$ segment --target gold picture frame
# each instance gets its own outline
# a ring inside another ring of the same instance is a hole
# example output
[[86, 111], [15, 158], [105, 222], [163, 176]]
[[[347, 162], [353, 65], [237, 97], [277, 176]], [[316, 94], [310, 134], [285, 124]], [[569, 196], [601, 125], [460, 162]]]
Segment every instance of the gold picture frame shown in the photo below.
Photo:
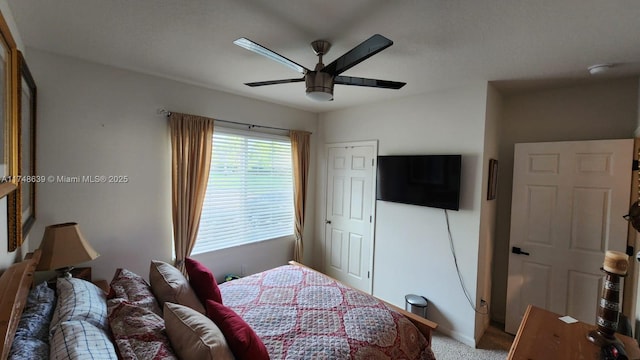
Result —
[[20, 76], [19, 87], [20, 131], [20, 164], [21, 168], [20, 175], [22, 181], [20, 181], [21, 210], [22, 238], [26, 238], [36, 219], [36, 187], [37, 183], [36, 178], [36, 146], [37, 88], [34, 80], [22, 53], [18, 50]]
[[13, 57], [13, 53], [16, 47], [15, 42], [1, 13], [0, 14], [0, 115], [0, 138], [2, 141], [2, 146], [0, 146], [0, 197], [3, 197], [17, 189], [17, 180], [12, 177], [12, 162], [12, 154], [14, 150], [16, 140], [14, 136], [15, 124], [13, 117], [11, 93], [12, 95], [12, 81], [13, 73], [12, 69]]
[[20, 152], [20, 136], [18, 82], [20, 78], [18, 66], [18, 52], [15, 41], [4, 18], [0, 12], [0, 124], [2, 144], [0, 158], [0, 198], [6, 197], [6, 201], [2, 200], [0, 203], [2, 207], [6, 206], [8, 251], [13, 252], [21, 246], [22, 242], [21, 203], [21, 197], [19, 192]]

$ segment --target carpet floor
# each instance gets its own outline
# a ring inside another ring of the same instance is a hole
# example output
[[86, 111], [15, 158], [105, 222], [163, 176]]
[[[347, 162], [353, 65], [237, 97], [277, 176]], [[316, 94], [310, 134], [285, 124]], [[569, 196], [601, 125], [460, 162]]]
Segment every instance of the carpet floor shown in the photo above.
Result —
[[433, 333], [432, 349], [437, 360], [468, 360], [472, 359], [477, 360], [505, 360], [514, 337], [511, 335], [503, 332], [499, 325], [491, 325], [487, 330], [478, 344], [477, 348], [470, 347], [454, 339], [437, 332]]

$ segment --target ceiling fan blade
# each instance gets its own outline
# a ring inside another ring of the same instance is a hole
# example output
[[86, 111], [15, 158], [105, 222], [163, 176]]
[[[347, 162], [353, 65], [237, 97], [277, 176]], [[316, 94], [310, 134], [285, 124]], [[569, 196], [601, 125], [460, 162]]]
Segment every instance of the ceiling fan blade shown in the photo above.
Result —
[[280, 63], [302, 74], [303, 74], [309, 70], [303, 66], [265, 47], [246, 38], [240, 38], [236, 40], [233, 43], [248, 50], [263, 56]]
[[403, 87], [406, 83], [402, 82], [389, 81], [385, 80], [371, 79], [358, 77], [340, 76], [336, 76], [334, 80], [334, 84], [349, 85], [369, 87], [383, 88], [390, 89], [399, 89]]
[[259, 86], [270, 85], [287, 83], [304, 82], [305, 80], [304, 76], [303, 78], [289, 79], [276, 80], [268, 81], [263, 81], [257, 82], [245, 83], [245, 85], [252, 87], [257, 87]]
[[323, 72], [327, 72], [333, 75], [338, 75], [374, 55], [392, 45], [394, 42], [378, 34], [376, 34], [371, 37], [349, 51], [326, 66], [322, 70]]

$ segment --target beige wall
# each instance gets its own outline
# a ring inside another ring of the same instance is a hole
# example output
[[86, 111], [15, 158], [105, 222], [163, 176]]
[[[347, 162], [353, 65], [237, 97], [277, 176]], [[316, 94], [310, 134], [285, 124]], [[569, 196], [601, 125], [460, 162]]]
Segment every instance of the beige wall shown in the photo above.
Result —
[[[462, 154], [462, 177], [460, 211], [448, 211], [452, 235], [461, 272], [473, 302], [489, 294], [478, 293], [478, 267], [480, 212], [484, 191], [482, 187], [486, 97], [487, 82], [478, 82], [468, 86], [321, 114], [319, 121], [319, 143], [329, 143], [368, 140], [378, 140], [379, 155], [424, 154]], [[434, 208], [377, 201], [376, 210], [373, 294], [398, 306], [404, 307], [404, 296], [413, 292], [429, 298], [428, 317], [440, 324], [438, 330], [472, 346], [476, 344], [475, 331], [475, 315], [460, 286], [450, 249], [444, 210]], [[324, 230], [326, 161], [324, 152], [318, 151], [318, 172], [316, 227], [316, 254], [321, 255], [324, 251]]]
[[[111, 279], [117, 267], [125, 267], [146, 277], [151, 259], [172, 261], [171, 172], [170, 140], [167, 119], [156, 112], [160, 108], [228, 120], [315, 132], [317, 124], [316, 114], [165, 79], [30, 49], [28, 61], [38, 87], [37, 174], [49, 176], [67, 176], [124, 175], [130, 178], [125, 184], [47, 183], [39, 184], [37, 198], [38, 219], [32, 231], [32, 247], [38, 247], [45, 225], [76, 220], [86, 237], [102, 256], [88, 264], [93, 268], [94, 279]], [[200, 255], [200, 259], [219, 276], [229, 273], [240, 273], [244, 264], [247, 274], [283, 264], [292, 257], [293, 239], [273, 240], [268, 251], [264, 251], [266, 243], [254, 244], [242, 248], [218, 251], [214, 256]], [[311, 196], [308, 207], [306, 239], [312, 236], [314, 200]], [[312, 135], [312, 169], [315, 169], [315, 135]], [[309, 185], [312, 193], [316, 184], [312, 181]], [[310, 245], [306, 258], [312, 257]]]
[[493, 261], [497, 200], [487, 200], [487, 195], [489, 179], [489, 159], [500, 160], [498, 152], [499, 136], [499, 128], [503, 104], [502, 96], [493, 85], [489, 84], [487, 88], [487, 94], [484, 139], [484, 151], [482, 164], [483, 168], [482, 183], [481, 212], [479, 236], [478, 271], [478, 294], [484, 294], [479, 297], [487, 302], [486, 306], [481, 306], [479, 298], [477, 301], [476, 324], [475, 335], [478, 340], [490, 324], [490, 310], [492, 302], [491, 294]]
[[560, 141], [606, 139], [632, 138], [637, 125], [638, 111], [638, 79], [634, 78], [601, 81], [589, 85], [504, 94], [503, 99], [503, 109], [499, 133], [500, 142], [499, 153], [500, 164], [499, 171], [496, 234], [492, 288], [492, 318], [504, 323], [506, 304], [506, 288], [508, 267], [511, 196], [514, 144], [526, 142]]

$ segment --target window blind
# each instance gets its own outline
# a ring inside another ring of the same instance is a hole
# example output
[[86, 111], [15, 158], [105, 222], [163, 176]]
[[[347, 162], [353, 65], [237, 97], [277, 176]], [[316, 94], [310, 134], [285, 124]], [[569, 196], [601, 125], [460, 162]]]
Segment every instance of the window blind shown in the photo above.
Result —
[[216, 127], [213, 137], [211, 168], [196, 243], [192, 253], [196, 254], [286, 236], [293, 235], [294, 220], [293, 197], [293, 187], [290, 139], [287, 137]]

